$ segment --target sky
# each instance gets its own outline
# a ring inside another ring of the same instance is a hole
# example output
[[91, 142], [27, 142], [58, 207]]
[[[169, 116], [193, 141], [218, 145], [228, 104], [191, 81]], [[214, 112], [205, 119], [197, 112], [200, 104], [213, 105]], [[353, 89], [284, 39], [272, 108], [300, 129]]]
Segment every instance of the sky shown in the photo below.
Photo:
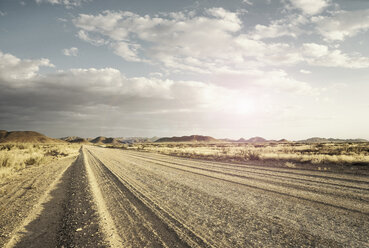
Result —
[[74, 136], [89, 137], [103, 136], [124, 137], [178, 136], [195, 134], [208, 135], [218, 138], [233, 138], [261, 136], [265, 138], [297, 140], [311, 137], [356, 138], [369, 138], [369, 1], [364, 0], [126, 0], [0, 0], [0, 130], [34, 130], [52, 137]]

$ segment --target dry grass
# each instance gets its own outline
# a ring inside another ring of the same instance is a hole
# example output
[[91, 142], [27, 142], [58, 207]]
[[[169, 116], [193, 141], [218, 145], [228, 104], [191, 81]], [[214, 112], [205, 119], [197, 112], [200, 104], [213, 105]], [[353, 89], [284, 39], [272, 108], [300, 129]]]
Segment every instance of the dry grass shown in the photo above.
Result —
[[142, 151], [155, 152], [163, 154], [185, 157], [224, 161], [236, 161], [271, 162], [269, 161], [278, 162], [283, 166], [293, 168], [298, 164], [325, 165], [369, 165], [369, 143], [338, 143], [316, 144], [286, 143], [268, 143], [258, 144], [236, 143], [216, 143], [212, 144], [208, 143], [145, 143], [142, 144], [123, 145], [122, 148]]
[[18, 144], [0, 144], [0, 179], [14, 172], [25, 168], [29, 166], [34, 166], [49, 162], [56, 159], [68, 156], [73, 156], [77, 154], [79, 149], [80, 145], [72, 144]]

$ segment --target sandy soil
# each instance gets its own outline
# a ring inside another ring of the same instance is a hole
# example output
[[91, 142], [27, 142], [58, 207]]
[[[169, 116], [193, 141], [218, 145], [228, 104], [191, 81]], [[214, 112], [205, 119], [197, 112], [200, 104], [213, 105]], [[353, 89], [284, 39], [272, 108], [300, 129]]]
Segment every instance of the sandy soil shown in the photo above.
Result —
[[[196, 247], [212, 246], [219, 247], [367, 247], [369, 243], [369, 178], [357, 175], [327, 172], [263, 167], [245, 165], [199, 161], [156, 154], [88, 147], [86, 151], [90, 164], [100, 181], [101, 188], [109, 211], [114, 213], [113, 218], [120, 236], [127, 246], [165, 246], [170, 247], [174, 244]], [[171, 229], [182, 242], [177, 241], [175, 236], [169, 236]], [[165, 226], [169, 233], [162, 233]], [[160, 220], [153, 220], [155, 214]]]
[[[60, 181], [61, 177], [75, 159], [75, 157], [70, 157], [47, 164], [44, 164], [37, 167], [30, 167], [19, 172], [1, 181], [0, 190], [0, 248], [9, 242], [12, 244], [22, 236], [34, 234], [36, 230], [39, 233], [45, 232], [43, 224], [31, 227], [27, 230], [26, 226], [36, 219], [42, 210], [48, 206], [42, 205], [52, 199], [56, 202], [55, 206], [60, 202], [60, 198], [64, 190], [52, 192], [56, 187]], [[59, 208], [55, 207], [52, 212], [60, 212]], [[55, 233], [56, 229], [47, 233]], [[51, 238], [45, 237], [45, 241]], [[54, 219], [52, 215], [50, 219]]]
[[0, 204], [0, 246], [13, 247], [369, 247], [369, 178], [364, 176], [330, 172], [265, 167], [194, 160], [155, 154], [85, 146], [77, 158], [58, 161], [52, 166], [36, 168], [27, 171], [0, 186], [1, 193]]

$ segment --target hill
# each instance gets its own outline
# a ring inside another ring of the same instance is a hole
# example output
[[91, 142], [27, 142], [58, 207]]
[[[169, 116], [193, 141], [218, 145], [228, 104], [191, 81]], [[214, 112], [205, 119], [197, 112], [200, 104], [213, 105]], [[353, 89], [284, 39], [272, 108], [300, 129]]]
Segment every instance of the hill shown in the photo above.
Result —
[[146, 137], [118, 137], [120, 138], [115, 138], [120, 142], [125, 144], [142, 143], [150, 143], [154, 142], [159, 139], [158, 137], [154, 137], [150, 138]]
[[228, 142], [241, 143], [286, 143], [291, 142], [285, 139], [275, 140], [268, 140], [261, 137], [253, 137], [246, 140], [245, 138], [241, 138], [237, 140], [229, 139], [228, 138], [224, 139], [220, 139], [220, 141]]
[[364, 139], [340, 139], [328, 138], [315, 137], [304, 140], [300, 140], [296, 142], [303, 143], [356, 143], [369, 142], [368, 140]]
[[243, 143], [259, 143], [272, 142], [274, 141], [270, 141], [265, 139], [261, 137], [254, 137], [247, 139], [247, 140], [243, 138], [238, 139], [240, 140], [238, 140], [234, 142]]
[[88, 143], [90, 142], [86, 139], [76, 136], [67, 136], [69, 137], [64, 137], [59, 139], [66, 141], [70, 143]]
[[0, 143], [64, 143], [64, 141], [58, 139], [54, 139], [46, 136], [40, 133], [32, 131], [13, 131], [9, 132], [4, 130], [0, 130]]
[[155, 141], [156, 142], [218, 142], [218, 140], [212, 137], [208, 136], [194, 135], [190, 135], [192, 136], [170, 137], [172, 138], [167, 137], [161, 138]]
[[262, 143], [267, 142], [269, 141], [261, 137], [253, 137], [245, 141], [248, 143]]
[[101, 136], [95, 138], [89, 141], [92, 143], [99, 144], [119, 144], [120, 142], [116, 139], [111, 137], [109, 138]]

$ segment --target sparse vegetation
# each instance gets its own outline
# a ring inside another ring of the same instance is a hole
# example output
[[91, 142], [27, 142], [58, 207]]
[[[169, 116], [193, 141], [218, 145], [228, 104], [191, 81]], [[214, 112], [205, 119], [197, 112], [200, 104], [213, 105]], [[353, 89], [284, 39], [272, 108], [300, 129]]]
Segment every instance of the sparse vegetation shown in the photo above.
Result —
[[54, 159], [57, 159], [63, 157], [77, 155], [80, 145], [74, 144], [35, 144], [27, 143], [21, 144], [0, 144], [0, 178], [8, 175], [15, 171], [22, 169], [28, 166], [33, 166], [48, 162]]
[[294, 168], [299, 165], [302, 166], [307, 164], [314, 165], [355, 165], [360, 166], [365, 165], [369, 165], [369, 143], [324, 143], [314, 144], [292, 143], [266, 143], [258, 144], [236, 143], [149, 143], [135, 144], [120, 146], [123, 149], [144, 151], [184, 157], [213, 160], [222, 161], [227, 161], [242, 162], [249, 161], [257, 163], [273, 162], [285, 167]]

